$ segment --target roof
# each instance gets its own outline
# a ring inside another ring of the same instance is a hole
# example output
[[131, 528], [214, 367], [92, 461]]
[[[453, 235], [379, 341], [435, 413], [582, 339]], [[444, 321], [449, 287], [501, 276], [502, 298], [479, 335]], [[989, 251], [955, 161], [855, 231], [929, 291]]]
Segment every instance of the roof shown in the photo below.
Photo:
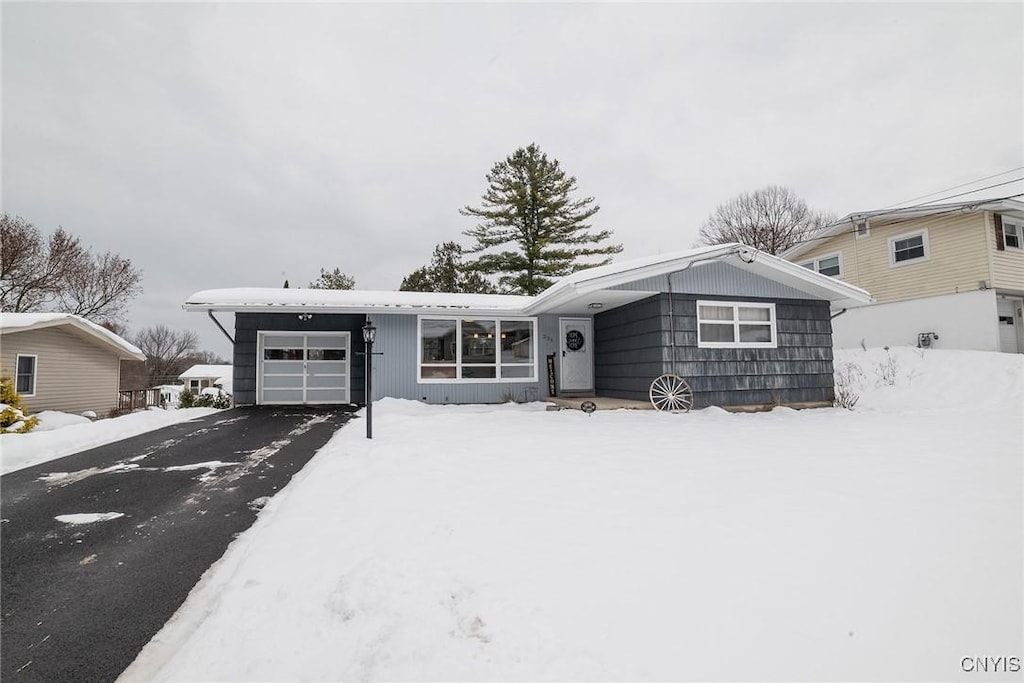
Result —
[[65, 313], [12, 313], [2, 312], [0, 316], [0, 334], [11, 334], [54, 327], [67, 326], [76, 336], [96, 343], [115, 353], [123, 360], [147, 360], [140, 349], [115, 333], [82, 317]]
[[615, 289], [620, 285], [647, 278], [674, 273], [714, 262], [725, 262], [735, 267], [784, 284], [841, 308], [855, 307], [871, 303], [872, 299], [865, 290], [738, 243], [731, 243], [636, 259], [585, 269], [564, 277], [536, 296], [380, 291], [258, 288], [205, 290], [195, 293], [184, 304], [184, 309], [193, 311], [366, 313], [383, 312], [455, 312], [466, 314], [536, 315], [546, 313], [586, 313], [595, 293], [601, 292], [602, 308], [611, 308], [649, 296], [652, 292]]
[[219, 378], [232, 375], [233, 367], [229, 364], [209, 365], [197, 364], [189, 368], [178, 376], [181, 379], [212, 378], [218, 379]]
[[739, 243], [727, 243], [620, 262], [576, 272], [562, 279], [537, 296], [534, 301], [525, 311], [529, 314], [581, 310], [581, 302], [594, 299], [599, 291], [604, 307], [615, 306], [648, 296], [650, 292], [616, 290], [615, 287], [638, 280], [672, 274], [715, 262], [723, 262], [751, 273], [776, 281], [830, 302], [832, 306], [839, 308], [857, 307], [871, 303], [872, 299], [867, 291], [831, 277], [822, 275], [774, 256]]
[[1017, 216], [1024, 219], [1024, 202], [1011, 199], [988, 199], [951, 203], [924, 205], [857, 212], [846, 215], [835, 223], [821, 229], [809, 238], [781, 254], [781, 258], [792, 259], [817, 247], [822, 240], [847, 232], [854, 223], [873, 218], [883, 217], [887, 219], [908, 218], [955, 213], [973, 213], [981, 211], [990, 211]]
[[248, 312], [303, 311], [358, 313], [444, 311], [453, 310], [468, 313], [490, 311], [514, 313], [522, 310], [533, 298], [526, 296], [396, 291], [258, 288], [234, 288], [199, 291], [189, 297], [184, 305], [185, 310]]

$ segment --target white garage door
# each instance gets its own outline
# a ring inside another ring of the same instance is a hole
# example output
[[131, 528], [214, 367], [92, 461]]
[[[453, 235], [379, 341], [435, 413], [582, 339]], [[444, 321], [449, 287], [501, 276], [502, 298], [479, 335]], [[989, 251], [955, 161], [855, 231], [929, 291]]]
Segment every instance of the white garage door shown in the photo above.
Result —
[[350, 334], [346, 332], [329, 333], [273, 332], [260, 332], [258, 340], [257, 404], [330, 404], [350, 402], [349, 377]]

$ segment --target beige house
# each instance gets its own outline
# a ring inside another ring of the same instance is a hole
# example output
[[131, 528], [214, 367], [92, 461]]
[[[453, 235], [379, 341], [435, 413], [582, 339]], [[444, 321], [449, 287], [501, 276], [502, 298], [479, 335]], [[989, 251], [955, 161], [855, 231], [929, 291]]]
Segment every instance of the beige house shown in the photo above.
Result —
[[902, 344], [1024, 353], [1024, 202], [1003, 199], [885, 210], [851, 214], [814, 237], [782, 254], [783, 258], [866, 289], [877, 300], [875, 305], [838, 315], [833, 321], [835, 343], [838, 347], [898, 345]]
[[48, 410], [76, 413], [91, 411], [104, 417], [118, 406], [120, 360], [144, 361], [145, 357], [139, 349], [114, 333], [81, 317], [62, 313], [0, 313], [0, 364], [3, 374], [13, 378], [24, 405], [32, 413]]

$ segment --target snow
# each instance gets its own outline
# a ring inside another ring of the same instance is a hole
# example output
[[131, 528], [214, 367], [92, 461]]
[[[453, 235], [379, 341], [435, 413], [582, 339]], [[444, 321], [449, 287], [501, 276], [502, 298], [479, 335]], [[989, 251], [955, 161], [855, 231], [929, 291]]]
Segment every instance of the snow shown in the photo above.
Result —
[[184, 305], [186, 309], [203, 310], [225, 308], [232, 310], [271, 310], [282, 307], [293, 307], [354, 310], [397, 309], [448, 309], [491, 310], [515, 313], [521, 310], [534, 299], [528, 296], [396, 291], [294, 289], [272, 288], [231, 288], [199, 291], [190, 296]]
[[360, 420], [339, 431], [282, 492], [263, 505], [256, 524], [234, 542], [120, 680], [713, 680], [946, 680], [963, 677], [961, 659], [974, 656], [1019, 656], [1022, 639], [1022, 483], [1024, 359], [1011, 355], [894, 349], [896, 376], [892, 386], [875, 367], [888, 359], [885, 350], [840, 353], [839, 362], [856, 362], [863, 370], [858, 408], [733, 414], [715, 408], [677, 416], [649, 411], [547, 412], [543, 405], [433, 406], [388, 399], [374, 404], [375, 439], [366, 440]]
[[[152, 409], [114, 418], [68, 425], [53, 429], [37, 428], [27, 434], [6, 434], [0, 437], [0, 473], [4, 474], [20, 469], [174, 424], [197, 418], [217, 411], [211, 407], [173, 410]], [[48, 418], [56, 422], [71, 422], [74, 416], [61, 413]], [[39, 415], [44, 417], [44, 425], [48, 411], [43, 411]]]
[[90, 424], [93, 422], [87, 417], [58, 411], [46, 410], [32, 415], [39, 419], [39, 423], [33, 430], [33, 432], [49, 431], [75, 425]]
[[65, 313], [12, 313], [2, 312], [0, 316], [0, 330], [7, 332], [13, 332], [36, 328], [46, 327], [63, 324], [70, 324], [134, 357], [138, 360], [145, 360], [145, 356], [139, 348], [118, 335], [99, 325], [79, 316]]
[[80, 513], [59, 515], [55, 517], [56, 520], [65, 523], [75, 525], [81, 525], [112, 520], [117, 518], [124, 517], [124, 513], [118, 512], [108, 512], [106, 513]]

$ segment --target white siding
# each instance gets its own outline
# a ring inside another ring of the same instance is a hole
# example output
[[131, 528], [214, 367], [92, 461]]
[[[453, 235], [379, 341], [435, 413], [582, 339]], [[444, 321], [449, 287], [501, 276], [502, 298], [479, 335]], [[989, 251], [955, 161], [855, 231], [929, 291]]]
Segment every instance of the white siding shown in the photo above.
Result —
[[35, 396], [24, 398], [23, 402], [28, 411], [54, 410], [75, 413], [91, 410], [104, 417], [117, 406], [120, 361], [117, 355], [60, 328], [51, 328], [4, 333], [0, 339], [0, 360], [4, 374], [13, 376], [17, 354], [37, 355]]

